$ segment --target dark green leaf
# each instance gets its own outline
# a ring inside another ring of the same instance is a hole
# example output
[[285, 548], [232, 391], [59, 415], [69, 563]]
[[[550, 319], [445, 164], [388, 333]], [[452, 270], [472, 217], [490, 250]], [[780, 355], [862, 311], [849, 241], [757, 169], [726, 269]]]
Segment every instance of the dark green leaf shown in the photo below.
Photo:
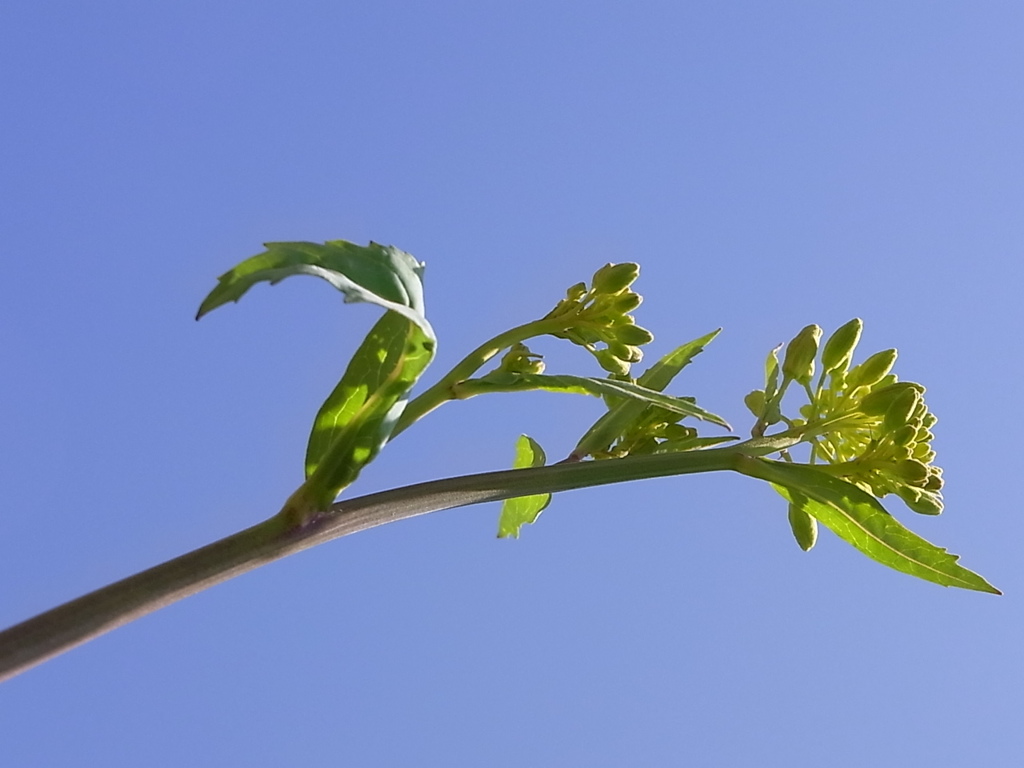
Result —
[[242, 262], [218, 278], [218, 284], [202, 303], [197, 315], [197, 319], [223, 304], [239, 300], [254, 284], [265, 281], [273, 284], [293, 275], [310, 275], [324, 279], [344, 294], [346, 302], [369, 302], [401, 314], [419, 325], [431, 338], [434, 334], [424, 316], [422, 281], [423, 265], [410, 255], [394, 247], [371, 243], [367, 247], [340, 240], [320, 244], [305, 242], [277, 242], [264, 244], [267, 250]]
[[[590, 428], [580, 440], [573, 452], [575, 456], [582, 457], [607, 450], [647, 410], [648, 404], [638, 400], [628, 399], [619, 401]], [[722, 329], [718, 329], [681, 346], [664, 356], [639, 377], [636, 384], [647, 389], [659, 392], [663, 391], [679, 372], [719, 334]]]
[[894, 569], [938, 584], [998, 594], [1001, 593], [980, 576], [957, 564], [958, 557], [930, 543], [907, 529], [886, 511], [877, 499], [855, 486], [811, 467], [783, 463], [760, 458], [750, 458], [737, 462], [737, 471], [771, 482], [780, 494], [866, 555]]
[[[541, 513], [548, 505], [551, 499], [551, 493], [540, 494], [506, 499], [503, 504], [499, 522], [498, 538], [518, 538], [521, 526], [534, 523]], [[544, 466], [546, 460], [544, 452], [538, 442], [523, 434], [517, 441], [513, 469]]]
[[600, 379], [567, 375], [526, 374], [499, 370], [479, 379], [471, 379], [456, 385], [457, 396], [463, 399], [481, 394], [537, 390], [598, 396], [608, 395], [638, 401], [642, 406], [655, 405], [677, 414], [699, 418], [729, 428], [723, 419], [697, 406], [692, 400], [665, 395], [632, 383], [608, 379]]
[[307, 490], [317, 505], [328, 505], [341, 490], [355, 480], [361, 469], [375, 457], [390, 436], [396, 422], [406, 404], [409, 391], [433, 358], [436, 343], [420, 326], [397, 312], [388, 311], [372, 328], [351, 360], [342, 379], [318, 412], [310, 438], [306, 458]]

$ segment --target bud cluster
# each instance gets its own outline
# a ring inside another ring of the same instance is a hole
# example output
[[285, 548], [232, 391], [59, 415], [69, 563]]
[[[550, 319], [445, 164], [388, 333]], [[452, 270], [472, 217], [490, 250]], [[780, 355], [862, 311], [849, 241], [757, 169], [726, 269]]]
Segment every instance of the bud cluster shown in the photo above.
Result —
[[642, 360], [641, 346], [653, 340], [651, 332], [635, 324], [635, 320], [630, 313], [640, 305], [643, 298], [629, 288], [639, 275], [639, 267], [636, 263], [605, 264], [593, 276], [590, 289], [582, 281], [569, 288], [566, 295], [543, 320], [558, 318], [567, 321], [563, 329], [552, 334], [584, 347], [593, 354], [603, 369], [617, 377], [628, 377], [631, 364]]
[[546, 368], [541, 355], [534, 353], [523, 343], [517, 341], [502, 358], [497, 370], [503, 372], [519, 374], [542, 374]]
[[[943, 483], [941, 469], [931, 464], [936, 455], [930, 443], [934, 437], [931, 429], [938, 420], [928, 409], [923, 396], [926, 388], [914, 382], [900, 382], [889, 372], [871, 384], [861, 383], [859, 366], [850, 371], [849, 379], [842, 375], [834, 377], [830, 387], [822, 390], [818, 402], [802, 407], [801, 414], [811, 418], [835, 419], [837, 428], [824, 434], [816, 447], [844, 477], [880, 498], [890, 493], [898, 495], [913, 511], [924, 514], [939, 514], [943, 507], [941, 492]], [[895, 350], [888, 350], [883, 359], [895, 359]]]
[[923, 397], [926, 388], [914, 382], [900, 382], [891, 370], [898, 355], [894, 349], [878, 352], [854, 367], [850, 363], [862, 330], [862, 322], [855, 318], [838, 329], [826, 342], [820, 354], [821, 372], [816, 389], [810, 388], [822, 330], [817, 325], [804, 328], [788, 345], [782, 366], [783, 386], [773, 387], [770, 376], [767, 388], [748, 394], [746, 404], [759, 418], [759, 424], [773, 422], [765, 416], [773, 406], [777, 409], [787, 381], [796, 381], [806, 389], [810, 402], [800, 408], [800, 419], [779, 418], [793, 431], [801, 431], [812, 446], [812, 462], [823, 458], [830, 466], [820, 468], [851, 482], [878, 497], [896, 493], [915, 513], [936, 514], [942, 512], [942, 470], [930, 464], [936, 455], [931, 445], [936, 417], [929, 411]]
[[618, 458], [630, 455], [650, 454], [667, 450], [680, 450], [687, 449], [691, 443], [699, 442], [698, 431], [694, 428], [677, 423], [685, 416], [653, 405], [646, 410], [643, 416], [632, 423], [607, 451], [593, 453], [594, 459], [611, 458]]

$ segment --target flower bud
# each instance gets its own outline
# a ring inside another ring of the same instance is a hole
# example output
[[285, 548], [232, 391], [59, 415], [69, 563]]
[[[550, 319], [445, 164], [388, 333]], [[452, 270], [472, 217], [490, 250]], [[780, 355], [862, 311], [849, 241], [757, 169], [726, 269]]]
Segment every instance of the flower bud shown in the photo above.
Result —
[[897, 350], [889, 349], [874, 354], [861, 363], [850, 370], [847, 379], [850, 388], [861, 386], [871, 386], [879, 382], [889, 373], [897, 358]]
[[610, 341], [608, 344], [608, 350], [613, 355], [621, 360], [630, 363], [640, 362], [643, 357], [642, 350], [635, 346], [625, 344], [615, 341]]
[[566, 295], [567, 302], [578, 302], [587, 292], [586, 283], [580, 282], [568, 288]]
[[607, 264], [599, 269], [593, 276], [591, 284], [594, 291], [598, 293], [615, 294], [625, 290], [639, 277], [639, 264], [627, 263], [617, 264]]
[[623, 315], [633, 311], [642, 304], [642, 297], [638, 294], [632, 291], [627, 291], [617, 296], [616, 296], [609, 306], [609, 310], [616, 315]]
[[896, 461], [899, 461], [912, 458], [914, 446], [912, 443], [907, 445], [896, 445], [891, 454], [891, 458]]
[[897, 398], [909, 389], [915, 390], [920, 386], [910, 382], [897, 382], [874, 390], [861, 399], [859, 406], [859, 410], [867, 415], [883, 416]]
[[813, 324], [807, 326], [798, 333], [788, 345], [782, 367], [783, 376], [803, 384], [809, 384], [814, 372], [814, 363], [822, 330], [819, 326]]
[[802, 550], [808, 551], [814, 546], [817, 536], [817, 521], [800, 507], [790, 503], [788, 517], [793, 535]]
[[621, 343], [632, 346], [639, 346], [650, 343], [654, 338], [653, 334], [648, 330], [640, 326], [629, 324], [617, 324], [613, 326], [615, 339]]
[[664, 431], [664, 438], [679, 441], [692, 439], [698, 437], [698, 430], [692, 427], [688, 427], [680, 424], [668, 424]]
[[897, 446], [907, 446], [915, 442], [918, 432], [917, 428], [910, 424], [897, 428], [891, 435], [892, 443]]
[[922, 463], [912, 459], [908, 459], [899, 462], [895, 467], [895, 474], [902, 480], [907, 483], [916, 487], [921, 487], [926, 481], [929, 475], [928, 467]]
[[543, 373], [545, 366], [541, 355], [532, 353], [524, 343], [516, 342], [503, 357], [500, 363], [499, 369], [506, 372], [525, 374], [538, 374]]
[[630, 364], [615, 356], [610, 349], [602, 349], [594, 352], [595, 357], [602, 368], [610, 373], [620, 376], [626, 376], [630, 370]]
[[928, 464], [933, 461], [936, 455], [934, 450], [926, 443], [920, 443], [915, 446], [913, 453], [913, 457], [923, 463]]
[[854, 318], [835, 331], [830, 337], [823, 348], [821, 362], [824, 371], [829, 372], [839, 370], [844, 371], [848, 368], [851, 357], [861, 335], [863, 324], [859, 318]]
[[893, 431], [904, 425], [908, 425], [921, 398], [919, 393], [914, 388], [905, 388], [897, 394], [885, 412], [883, 423], [883, 428], [887, 431]]
[[916, 488], [903, 487], [899, 490], [898, 494], [911, 510], [920, 514], [937, 515], [941, 513], [943, 509], [943, 505], [941, 494]]

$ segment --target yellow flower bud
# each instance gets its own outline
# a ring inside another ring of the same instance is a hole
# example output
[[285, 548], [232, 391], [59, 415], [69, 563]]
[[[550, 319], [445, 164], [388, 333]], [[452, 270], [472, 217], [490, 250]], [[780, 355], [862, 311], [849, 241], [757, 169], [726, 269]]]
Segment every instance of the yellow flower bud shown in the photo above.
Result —
[[829, 372], [838, 370], [846, 371], [855, 348], [860, 338], [863, 324], [859, 318], [854, 318], [835, 331], [828, 340], [823, 348], [821, 362], [824, 371]]
[[630, 370], [630, 364], [614, 355], [610, 349], [604, 349], [595, 351], [594, 355], [601, 367], [610, 373], [621, 376], [626, 376]]
[[621, 343], [631, 346], [639, 346], [650, 343], [654, 338], [653, 334], [648, 330], [640, 326], [629, 324], [618, 324], [613, 327], [615, 339]]
[[858, 410], [868, 415], [884, 416], [893, 402], [909, 389], [917, 391], [921, 386], [910, 382], [897, 382], [874, 390], [861, 399]]
[[889, 349], [874, 354], [849, 371], [847, 378], [848, 385], [851, 389], [860, 386], [871, 386], [881, 381], [891, 370], [897, 358], [897, 350]]
[[814, 362], [818, 349], [818, 344], [823, 330], [816, 324], [806, 326], [788, 344], [782, 367], [783, 376], [803, 384], [809, 384], [814, 372]]
[[888, 431], [894, 431], [902, 426], [907, 425], [910, 421], [921, 399], [919, 392], [913, 388], [905, 388], [897, 394], [885, 412], [883, 423], [883, 428]]
[[591, 284], [594, 291], [598, 293], [615, 294], [625, 290], [638, 278], [640, 268], [637, 263], [626, 263], [617, 264], [607, 264], [599, 269], [593, 276]]

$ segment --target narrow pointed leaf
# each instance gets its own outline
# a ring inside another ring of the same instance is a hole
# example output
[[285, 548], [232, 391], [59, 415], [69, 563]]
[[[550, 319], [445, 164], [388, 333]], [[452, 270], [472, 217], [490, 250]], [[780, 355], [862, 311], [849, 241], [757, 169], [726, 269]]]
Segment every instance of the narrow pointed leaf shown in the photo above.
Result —
[[[629, 427], [632, 423], [644, 414], [648, 404], [635, 400], [623, 400], [618, 402], [587, 431], [574, 449], [573, 454], [580, 457], [607, 450]], [[636, 383], [645, 388], [659, 392], [663, 391], [679, 372], [720, 333], [721, 328], [680, 346], [663, 357], [640, 376]]]
[[456, 389], [458, 396], [463, 399], [481, 394], [537, 390], [566, 393], [591, 395], [599, 397], [608, 395], [638, 401], [642, 407], [654, 405], [684, 416], [692, 416], [728, 428], [728, 424], [720, 417], [698, 406], [690, 399], [674, 397], [629, 382], [568, 375], [529, 374], [504, 371], [497, 371], [479, 379], [471, 379], [459, 384]]
[[421, 327], [399, 313], [388, 311], [372, 328], [350, 362], [341, 380], [318, 412], [308, 444], [305, 467], [308, 491], [318, 504], [329, 504], [341, 490], [355, 480], [361, 469], [377, 455], [390, 436], [396, 422], [407, 402], [408, 393], [433, 358], [435, 343]]
[[[518, 538], [522, 525], [534, 523], [550, 502], [552, 493], [541, 494], [511, 498], [504, 500], [499, 520], [498, 538]], [[521, 435], [517, 441], [513, 468], [526, 468], [543, 466], [546, 460], [544, 452], [540, 445], [529, 436]]]
[[265, 244], [267, 250], [242, 262], [218, 278], [218, 284], [202, 303], [197, 315], [197, 319], [223, 304], [237, 301], [254, 285], [260, 282], [276, 283], [292, 275], [309, 275], [322, 278], [343, 293], [347, 302], [369, 302], [401, 314], [416, 323], [432, 338], [433, 333], [424, 316], [422, 281], [423, 265], [409, 254], [396, 248], [371, 242], [367, 247], [341, 240], [320, 244], [308, 242], [274, 242]]
[[854, 485], [809, 467], [782, 463], [760, 458], [750, 458], [737, 463], [737, 471], [769, 481], [784, 498], [817, 520], [864, 554], [896, 570], [945, 586], [951, 586], [997, 594], [1001, 593], [979, 575], [958, 565], [958, 557], [930, 543], [907, 529], [888, 513], [877, 499]]
[[739, 441], [739, 437], [727, 435], [726, 436], [706, 437], [695, 436], [690, 438], [675, 440], [667, 440], [659, 444], [654, 453], [673, 453], [684, 452], [703, 449], [720, 445], [730, 442]]

